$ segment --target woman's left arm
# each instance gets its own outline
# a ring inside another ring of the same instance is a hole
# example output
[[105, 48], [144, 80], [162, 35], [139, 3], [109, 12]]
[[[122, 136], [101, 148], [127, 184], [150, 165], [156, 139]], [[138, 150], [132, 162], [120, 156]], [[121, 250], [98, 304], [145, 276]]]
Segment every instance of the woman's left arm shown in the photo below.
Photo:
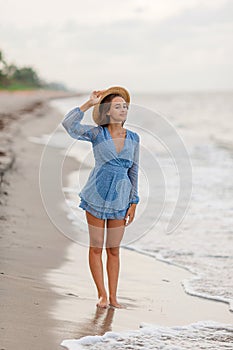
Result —
[[127, 211], [125, 218], [125, 226], [127, 226], [133, 221], [135, 214], [136, 207], [140, 199], [138, 193], [138, 183], [139, 155], [140, 139], [138, 134], [136, 134], [137, 136], [136, 144], [134, 154], [133, 164], [131, 168], [129, 168], [128, 173], [128, 175], [132, 184], [132, 186], [130, 196], [130, 201], [129, 203], [131, 204]]
[[134, 156], [133, 163], [132, 167], [128, 169], [128, 175], [132, 184], [132, 187], [130, 195], [130, 204], [138, 204], [138, 203], [140, 199], [138, 193], [138, 180], [139, 160], [139, 154], [140, 142], [140, 138], [138, 134], [136, 134], [136, 144], [134, 152]]

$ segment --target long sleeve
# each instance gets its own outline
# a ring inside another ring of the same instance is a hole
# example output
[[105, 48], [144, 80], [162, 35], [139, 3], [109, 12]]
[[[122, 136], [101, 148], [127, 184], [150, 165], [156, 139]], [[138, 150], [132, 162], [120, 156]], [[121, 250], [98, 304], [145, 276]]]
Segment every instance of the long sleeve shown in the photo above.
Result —
[[98, 134], [99, 128], [92, 125], [85, 124], [81, 124], [81, 120], [82, 120], [84, 116], [84, 112], [80, 110], [80, 108], [79, 107], [75, 107], [66, 114], [62, 122], [63, 127], [64, 127], [71, 137], [80, 140], [92, 142]]
[[137, 140], [134, 152], [134, 156], [133, 163], [132, 167], [128, 169], [128, 175], [132, 184], [132, 187], [130, 195], [130, 204], [135, 203], [137, 204], [138, 203], [140, 199], [138, 193], [138, 178], [139, 160], [139, 155], [140, 139], [138, 134], [136, 134], [137, 136]]

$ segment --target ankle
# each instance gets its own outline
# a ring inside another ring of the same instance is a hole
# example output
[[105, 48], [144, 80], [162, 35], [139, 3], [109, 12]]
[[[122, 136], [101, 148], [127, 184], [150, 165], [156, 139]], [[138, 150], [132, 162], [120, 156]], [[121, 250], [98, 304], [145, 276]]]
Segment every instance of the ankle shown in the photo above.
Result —
[[107, 293], [105, 292], [101, 293], [98, 293], [98, 298], [102, 298], [107, 299]]
[[110, 301], [116, 301], [117, 299], [116, 295], [110, 295], [109, 298]]

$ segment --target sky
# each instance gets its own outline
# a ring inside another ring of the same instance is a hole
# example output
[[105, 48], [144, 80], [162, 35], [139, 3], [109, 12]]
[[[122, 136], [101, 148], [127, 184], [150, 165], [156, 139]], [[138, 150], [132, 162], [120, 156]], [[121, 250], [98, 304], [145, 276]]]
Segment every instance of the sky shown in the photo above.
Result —
[[0, 0], [0, 47], [7, 62], [23, 66], [33, 66], [41, 77], [48, 81], [62, 82], [70, 88], [80, 91], [89, 91], [102, 89], [115, 85], [124, 86], [133, 92], [157, 93], [164, 92], [215, 91], [233, 90], [233, 0], [102, 0], [68, 0], [59, 2], [54, 0], [41, 1], [23, 0]]

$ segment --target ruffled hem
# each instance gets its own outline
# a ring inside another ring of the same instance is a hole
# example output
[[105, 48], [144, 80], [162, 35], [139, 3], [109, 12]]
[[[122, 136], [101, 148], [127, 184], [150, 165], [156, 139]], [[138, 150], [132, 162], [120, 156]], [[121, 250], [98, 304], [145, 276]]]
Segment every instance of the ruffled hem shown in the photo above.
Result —
[[112, 212], [111, 213], [104, 210], [103, 211], [99, 211], [92, 207], [82, 198], [81, 199], [81, 203], [80, 201], [79, 207], [83, 209], [84, 210], [86, 210], [96, 217], [102, 219], [117, 219], [121, 220], [125, 218], [126, 213], [129, 207], [123, 210]]

